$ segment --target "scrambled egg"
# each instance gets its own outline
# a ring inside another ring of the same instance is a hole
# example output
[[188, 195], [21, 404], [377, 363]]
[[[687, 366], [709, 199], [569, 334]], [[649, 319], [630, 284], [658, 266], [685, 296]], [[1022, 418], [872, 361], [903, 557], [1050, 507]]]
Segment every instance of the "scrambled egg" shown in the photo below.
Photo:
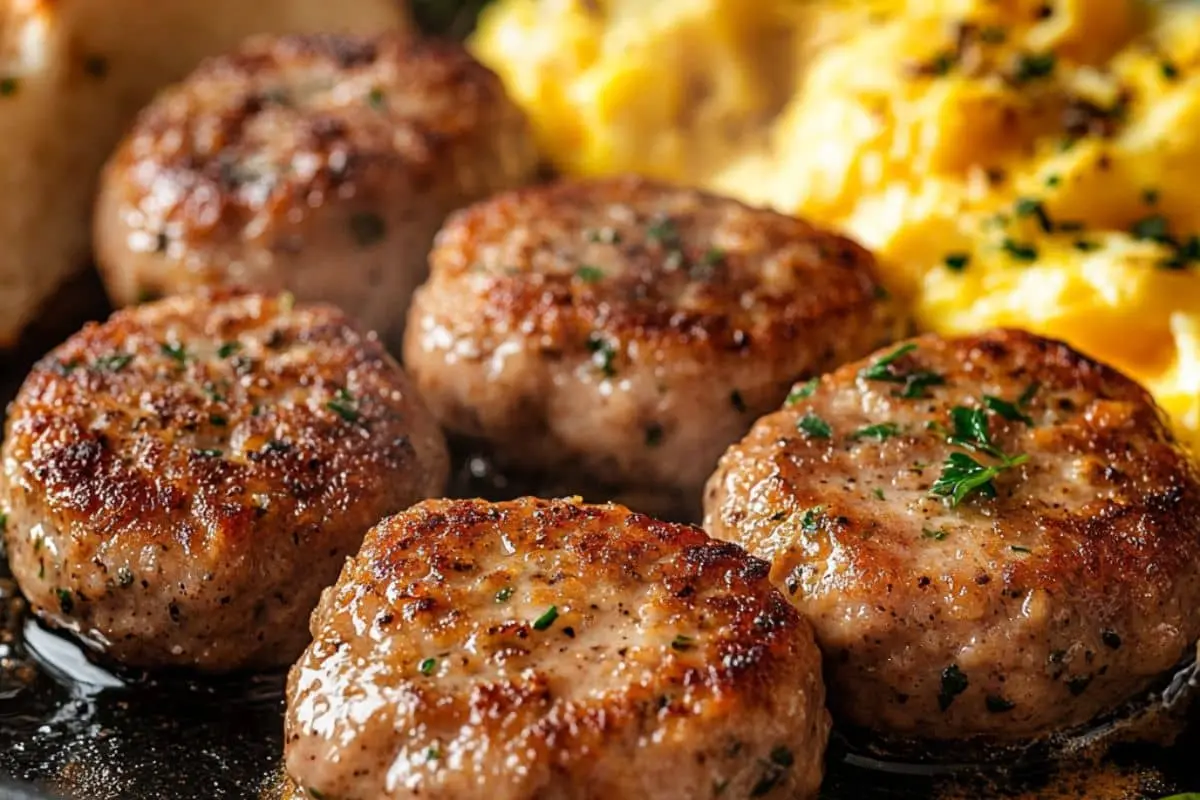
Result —
[[482, 19], [473, 47], [501, 76], [532, 117], [545, 152], [564, 173], [589, 174], [634, 171], [718, 190], [754, 202], [763, 202], [846, 231], [877, 252], [892, 290], [909, 300], [922, 328], [951, 333], [1002, 325], [1023, 327], [1060, 338], [1142, 380], [1200, 448], [1200, 204], [1190, 196], [1200, 189], [1200, 5], [1129, 0], [604, 0], [500, 0]]

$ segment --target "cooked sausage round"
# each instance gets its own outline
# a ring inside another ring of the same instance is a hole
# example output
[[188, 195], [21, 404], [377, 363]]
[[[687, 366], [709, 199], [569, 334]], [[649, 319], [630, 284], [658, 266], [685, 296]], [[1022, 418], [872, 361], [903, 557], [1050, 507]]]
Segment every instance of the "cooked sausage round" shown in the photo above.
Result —
[[373, 337], [362, 335], [330, 306], [292, 306], [288, 296], [179, 297], [116, 314], [106, 323], [87, 327], [37, 364], [9, 411], [0, 495], [8, 510], [6, 540], [11, 568], [33, 609], [49, 623], [71, 631], [118, 662], [140, 667], [183, 666], [212, 671], [291, 664], [308, 641], [307, 620], [320, 595], [375, 521], [441, 491], [449, 469], [441, 432], [400, 369]]
[[1059, 343], [1016, 330], [957, 339], [921, 338], [843, 368], [794, 393], [794, 403], [758, 422], [748, 436], [725, 454], [706, 491], [706, 525], [713, 534], [739, 543], [772, 563], [772, 579], [814, 625], [826, 659], [834, 715], [846, 723], [913, 738], [989, 737], [1012, 741], [1082, 725], [1145, 690], [1180, 661], [1200, 636], [1200, 474], [1146, 392], [1131, 380]]
[[475, 501], [428, 501], [377, 525], [312, 615], [313, 642], [289, 675], [285, 765], [292, 779], [313, 795], [352, 799], [413, 798], [574, 800], [600, 798], [814, 797], [821, 780], [829, 725], [817, 651], [810, 628], [769, 583], [768, 566], [730, 543], [713, 541], [696, 528], [660, 522], [615, 505], [525, 499], [497, 504]]
[[165, 91], [147, 108], [105, 169], [95, 222], [96, 257], [112, 299], [118, 306], [207, 286], [241, 285], [264, 291], [292, 290], [300, 299], [336, 303], [397, 348], [412, 291], [424, 278], [429, 247], [446, 214], [459, 206], [527, 181], [536, 167], [536, 155], [524, 116], [505, 94], [497, 77], [455, 44], [426, 42], [394, 34], [372, 39], [329, 36], [258, 37], [234, 54], [209, 60], [181, 84]]
[[703, 484], [724, 448], [743, 434], [757, 416], [780, 405], [793, 381], [868, 353], [894, 336], [896, 316], [882, 298], [870, 255], [857, 245], [792, 218], [707, 194], [628, 177], [540, 186], [502, 195], [454, 214], [441, 233], [431, 257], [432, 277], [416, 294], [405, 342], [405, 362], [431, 408], [451, 432], [486, 444], [503, 464], [552, 474], [568, 490], [590, 489], [589, 480], [622, 489], [633, 487], [661, 502], [649, 509], [663, 514], [697, 513]]

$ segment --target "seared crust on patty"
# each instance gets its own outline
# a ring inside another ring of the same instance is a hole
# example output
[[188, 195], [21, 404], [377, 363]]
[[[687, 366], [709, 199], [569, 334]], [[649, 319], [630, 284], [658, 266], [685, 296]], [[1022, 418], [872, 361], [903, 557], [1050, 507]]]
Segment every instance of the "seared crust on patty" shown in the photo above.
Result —
[[393, 34], [374, 38], [330, 36], [256, 37], [233, 54], [208, 60], [184, 82], [163, 92], [144, 112], [106, 169], [96, 217], [97, 257], [111, 295], [118, 305], [138, 302], [145, 297], [188, 292], [204, 286], [240, 285], [267, 291], [291, 290], [301, 299], [333, 302], [397, 345], [411, 292], [425, 278], [427, 252], [445, 215], [455, 208], [530, 179], [537, 159], [525, 119], [495, 75], [457, 45]]
[[828, 725], [818, 654], [809, 627], [768, 583], [767, 566], [731, 544], [711, 540], [698, 529], [660, 522], [616, 506], [527, 499], [497, 504], [480, 501], [429, 501], [377, 525], [313, 615], [314, 642], [289, 676], [286, 765], [293, 780], [323, 796], [346, 798], [667, 798], [710, 797], [718, 786], [731, 797], [812, 797], [819, 786]]
[[361, 335], [340, 312], [326, 306], [293, 306], [289, 296], [182, 297], [115, 314], [107, 323], [90, 325], [38, 363], [9, 411], [1, 489], [9, 514], [6, 535], [10, 565], [31, 605], [44, 620], [77, 633], [112, 658], [132, 666], [186, 666], [213, 671], [289, 664], [307, 643], [306, 621], [322, 590], [334, 581], [344, 560], [378, 519], [443, 490], [449, 464], [442, 435], [405, 376], [373, 337]]
[[[1012, 330], [954, 339], [925, 336], [825, 376], [810, 395], [759, 421], [745, 439], [726, 453], [706, 492], [706, 528], [773, 562], [772, 578], [813, 623], [824, 651], [834, 713], [845, 723], [910, 737], [1024, 739], [1082, 725], [1138, 695], [1185, 657], [1200, 636], [1200, 474], [1145, 391], [1129, 379], [1058, 342]], [[932, 493], [952, 452], [985, 468], [1006, 463], [963, 434], [962, 422], [982, 419], [993, 447], [1012, 464], [953, 505]]]
[[881, 298], [871, 256], [852, 242], [789, 217], [699, 192], [632, 177], [557, 183], [501, 195], [455, 214], [440, 234], [431, 259], [432, 277], [416, 294], [405, 346], [405, 361], [434, 412], [453, 433], [490, 444], [499, 460], [516, 466], [668, 495], [659, 510], [692, 505], [723, 449], [746, 430], [755, 417], [780, 404], [792, 382], [862, 355], [894, 336], [897, 315]]

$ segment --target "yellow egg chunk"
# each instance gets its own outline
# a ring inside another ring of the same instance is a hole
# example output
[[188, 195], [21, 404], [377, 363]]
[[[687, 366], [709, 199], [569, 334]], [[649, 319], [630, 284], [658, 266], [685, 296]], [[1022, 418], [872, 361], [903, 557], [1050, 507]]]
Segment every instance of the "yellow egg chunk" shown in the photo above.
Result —
[[792, 212], [845, 231], [876, 251], [891, 289], [911, 302], [921, 328], [965, 333], [999, 325], [1026, 328], [1063, 339], [1143, 380], [1200, 451], [1200, 204], [1192, 199], [1200, 180], [1200, 7], [1195, 3], [1142, 0], [875, 0], [758, 0], [500, 0], [485, 14], [473, 44], [531, 115], [546, 154], [561, 171], [577, 174], [640, 172], [702, 186]]

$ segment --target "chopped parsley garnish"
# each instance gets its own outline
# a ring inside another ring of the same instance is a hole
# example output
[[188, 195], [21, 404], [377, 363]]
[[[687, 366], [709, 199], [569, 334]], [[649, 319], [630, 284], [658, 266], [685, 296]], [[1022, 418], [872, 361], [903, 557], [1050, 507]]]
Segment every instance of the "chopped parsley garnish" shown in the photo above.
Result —
[[552, 605], [532, 623], [535, 631], [545, 631], [551, 627], [558, 617], [558, 610], [556, 606]]
[[1088, 240], [1080, 239], [1074, 241], [1072, 245], [1075, 249], [1081, 252], [1092, 252], [1100, 248], [1099, 244]]
[[209, 419], [210, 424], [219, 427], [227, 426], [228, 422], [226, 417], [216, 414], [210, 414]]
[[1060, 185], [1061, 179], [1060, 175], [1056, 174], [1051, 174], [1045, 178], [1045, 186], [1049, 188], [1054, 188]]
[[129, 354], [114, 354], [101, 357], [96, 361], [96, 367], [102, 371], [113, 372], [118, 372], [125, 368], [133, 359], [133, 355]]
[[1026, 243], [1019, 242], [1007, 237], [1001, 243], [1001, 249], [1016, 260], [1028, 262], [1035, 261], [1038, 257], [1038, 251], [1033, 245]]
[[743, 397], [738, 389], [734, 389], [730, 395], [730, 400], [731, 404], [736, 411], [740, 413], [746, 413], [748, 409]]
[[896, 423], [888, 422], [872, 425], [861, 428], [850, 435], [851, 440], [873, 439], [879, 441], [883, 441], [889, 438], [899, 435], [900, 429]]
[[506, 586], [495, 593], [495, 602], [499, 604], [507, 602], [512, 596], [515, 590], [510, 586]]
[[940, 689], [938, 696], [938, 704], [942, 711], [947, 710], [958, 696], [965, 692], [969, 685], [969, 679], [956, 664], [952, 664], [943, 670], [941, 674]]
[[1177, 66], [1169, 59], [1163, 59], [1159, 65], [1160, 73], [1165, 80], [1171, 81], [1176, 80], [1179, 76], [1179, 71]]
[[69, 614], [73, 611], [74, 599], [69, 589], [59, 588], [56, 593], [59, 602], [60, 610], [65, 614]]
[[647, 235], [651, 240], [659, 243], [665, 247], [674, 247], [678, 246], [680, 239], [679, 233], [674, 221], [667, 217], [663, 217], [650, 224], [647, 229]]
[[193, 452], [196, 456], [207, 458], [220, 458], [223, 454], [223, 450], [212, 448], [210, 449], [194, 449]]
[[993, 695], [989, 694], [985, 699], [985, 703], [987, 710], [991, 713], [1005, 713], [1015, 708], [1016, 703], [999, 695]]
[[954, 429], [947, 437], [947, 441], [951, 444], [973, 452], [986, 454], [999, 463], [986, 466], [965, 453], [954, 452], [949, 455], [943, 465], [943, 471], [931, 488], [931, 494], [948, 499], [951, 506], [956, 506], [972, 492], [979, 491], [987, 497], [995, 497], [994, 478], [1005, 471], [1025, 463], [1028, 459], [1027, 455], [1008, 456], [994, 445], [990, 436], [986, 411], [957, 406], [950, 410]]
[[217, 352], [218, 358], [227, 358], [239, 352], [242, 346], [238, 341], [230, 341], [221, 345]]
[[1018, 217], [1032, 217], [1036, 219], [1043, 232], [1049, 233], [1053, 231], [1053, 225], [1042, 201], [1032, 198], [1023, 197], [1017, 199], [1014, 209], [1015, 213]]
[[701, 262], [704, 266], [711, 267], [715, 267], [723, 263], [726, 257], [725, 251], [717, 247], [710, 247], [702, 257]]
[[358, 246], [364, 248], [372, 246], [380, 242], [386, 235], [386, 224], [380, 215], [370, 212], [357, 212], [350, 217], [349, 227], [352, 235]]
[[1025, 546], [1019, 545], [1011, 545], [1010, 550], [1016, 553], [1027, 554], [1033, 553], [1031, 549]]
[[600, 268], [590, 265], [585, 265], [580, 266], [575, 273], [576, 277], [586, 283], [597, 283], [604, 279], [604, 273]]
[[946, 539], [949, 534], [946, 530], [939, 529], [922, 528], [922, 537], [938, 541], [942, 541]]
[[832, 434], [832, 430], [828, 423], [818, 416], [809, 412], [797, 422], [797, 429], [805, 434], [810, 438], [819, 439], [829, 439]]
[[983, 399], [984, 405], [989, 410], [1009, 421], [1018, 421], [1030, 426], [1034, 426], [1034, 420], [1019, 409], [1020, 401], [1014, 404], [995, 396], [984, 394]]
[[987, 26], [980, 30], [979, 37], [982, 42], [990, 44], [999, 44], [1004, 42], [1007, 38], [1007, 30], [1001, 26]]
[[962, 272], [969, 265], [970, 257], [969, 253], [956, 252], [946, 254], [944, 261], [946, 268], [954, 272]]
[[859, 371], [858, 375], [860, 379], [903, 384], [904, 388], [898, 393], [901, 398], [912, 399], [926, 397], [925, 391], [928, 387], [945, 383], [943, 376], [930, 371], [918, 370], [907, 372], [898, 372], [893, 369], [895, 362], [905, 355], [915, 350], [917, 346], [910, 342], [899, 347], [890, 353], [877, 359]]
[[177, 343], [167, 343], [165, 342], [161, 344], [161, 352], [180, 364], [185, 364], [188, 356], [184, 345]]
[[18, 83], [16, 79], [11, 77], [0, 78], [0, 97], [8, 97], [16, 94], [18, 86]]
[[372, 88], [367, 95], [367, 99], [368, 105], [377, 110], [383, 110], [385, 107], [385, 96], [383, 91], [379, 88]]
[[884, 490], [880, 488], [876, 487], [872, 491], [873, 496], [880, 500], [885, 500], [886, 496]]
[[598, 334], [593, 333], [586, 342], [586, 347], [592, 355], [592, 362], [602, 373], [606, 377], [613, 377], [616, 373], [614, 364], [616, 353], [614, 346], [607, 340]]
[[808, 532], [816, 532], [819, 528], [820, 522], [824, 515], [825, 509], [824, 505], [818, 505], [805, 510], [801, 518], [801, 530]]
[[[7, 528], [8, 516], [7, 512], [0, 512], [0, 533], [4, 532]], [[41, 539], [39, 537], [38, 541], [39, 545], [41, 543]]]
[[692, 637], [680, 634], [675, 636], [671, 643], [671, 648], [677, 651], [685, 651], [691, 649], [694, 644]]
[[437, 664], [437, 659], [430, 657], [421, 661], [418, 668], [421, 674], [427, 676], [432, 675], [436, 668]]
[[1148, 240], [1164, 244], [1171, 244], [1172, 240], [1169, 231], [1169, 224], [1166, 218], [1160, 214], [1156, 214], [1137, 221], [1131, 228], [1132, 235], [1138, 240]]
[[655, 447], [661, 444], [664, 434], [664, 430], [661, 424], [657, 423], [651, 423], [645, 427], [645, 444], [649, 447]]
[[1048, 77], [1053, 74], [1057, 60], [1053, 53], [1025, 53], [1018, 58], [1013, 75], [1013, 80], [1018, 83], [1023, 83], [1034, 80]]
[[432, 761], [439, 760], [442, 754], [439, 748], [435, 746], [430, 746], [426, 752], [426, 761]]
[[326, 408], [337, 414], [344, 420], [351, 423], [358, 422], [361, 416], [355, 399], [346, 388], [339, 388], [336, 393], [334, 399], [326, 402]]
[[786, 398], [785, 405], [790, 406], [794, 405], [803, 399], [810, 397], [818, 387], [819, 383], [819, 378], [814, 377], [803, 384], [793, 387]]

